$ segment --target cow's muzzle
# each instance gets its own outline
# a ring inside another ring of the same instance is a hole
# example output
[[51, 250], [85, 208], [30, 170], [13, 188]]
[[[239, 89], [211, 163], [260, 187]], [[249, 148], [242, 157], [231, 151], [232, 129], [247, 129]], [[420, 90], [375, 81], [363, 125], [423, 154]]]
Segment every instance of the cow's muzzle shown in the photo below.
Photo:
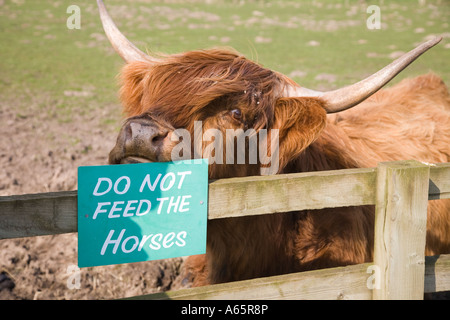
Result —
[[147, 114], [141, 116], [130, 118], [123, 125], [118, 136], [116, 144], [109, 154], [109, 164], [115, 164], [138, 163], [145, 162], [163, 162], [171, 160], [170, 154], [173, 147], [173, 143], [170, 138], [173, 131], [172, 127], [166, 123], [156, 120]]

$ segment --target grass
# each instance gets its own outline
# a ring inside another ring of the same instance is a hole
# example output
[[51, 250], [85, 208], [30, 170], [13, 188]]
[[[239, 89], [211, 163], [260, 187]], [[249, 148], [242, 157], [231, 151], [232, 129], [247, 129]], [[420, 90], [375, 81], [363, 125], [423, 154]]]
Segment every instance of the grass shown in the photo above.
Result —
[[[429, 36], [443, 34], [445, 39], [402, 73], [394, 83], [405, 77], [418, 75], [433, 70], [450, 84], [450, 2], [446, 0], [425, 1], [425, 6], [410, 0], [384, 1], [333, 1], [329, 0], [291, 1], [225, 1], [160, 1], [142, 0], [131, 1], [105, 0], [107, 7], [120, 29], [140, 48], [169, 53], [220, 46], [230, 46], [265, 66], [292, 76], [299, 84], [315, 89], [332, 89], [357, 81], [392, 61], [394, 52], [410, 50]], [[117, 75], [123, 62], [112, 50], [103, 33], [95, 2], [91, 0], [32, 0], [5, 0], [0, 6], [0, 99], [7, 102], [20, 114], [31, 112], [46, 112], [66, 123], [76, 113], [88, 116], [95, 108], [119, 104], [117, 96]], [[378, 30], [367, 30], [366, 21], [371, 16], [365, 11], [371, 3], [380, 5], [382, 28]], [[66, 8], [73, 3], [81, 8], [81, 30], [68, 30]], [[117, 124], [120, 114], [119, 110], [104, 115], [104, 125]]]

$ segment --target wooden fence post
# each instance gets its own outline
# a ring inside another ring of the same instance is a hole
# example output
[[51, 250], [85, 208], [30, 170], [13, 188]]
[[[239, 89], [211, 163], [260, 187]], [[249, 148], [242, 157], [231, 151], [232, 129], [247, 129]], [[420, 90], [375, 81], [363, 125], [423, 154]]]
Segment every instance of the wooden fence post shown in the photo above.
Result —
[[376, 196], [374, 263], [378, 268], [380, 275], [379, 288], [373, 288], [373, 299], [423, 299], [424, 288], [425, 248], [427, 210], [430, 167], [417, 161], [403, 161], [401, 162], [386, 162], [378, 164]]

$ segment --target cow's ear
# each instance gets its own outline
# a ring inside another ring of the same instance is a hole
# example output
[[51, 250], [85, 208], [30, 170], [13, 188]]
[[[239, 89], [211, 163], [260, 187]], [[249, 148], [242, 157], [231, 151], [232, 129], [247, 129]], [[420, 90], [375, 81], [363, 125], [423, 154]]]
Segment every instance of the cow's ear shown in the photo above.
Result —
[[274, 111], [274, 121], [271, 127], [278, 130], [279, 156], [279, 172], [291, 161], [299, 156], [303, 150], [313, 142], [318, 137], [325, 126], [326, 122], [326, 112], [323, 107], [323, 102], [317, 98], [281, 98], [277, 100]]
[[151, 72], [151, 64], [148, 62], [140, 61], [136, 61], [127, 64], [123, 67], [120, 76], [121, 83], [120, 96], [124, 109], [124, 113], [129, 117], [139, 115], [145, 111], [142, 103], [147, 75]]

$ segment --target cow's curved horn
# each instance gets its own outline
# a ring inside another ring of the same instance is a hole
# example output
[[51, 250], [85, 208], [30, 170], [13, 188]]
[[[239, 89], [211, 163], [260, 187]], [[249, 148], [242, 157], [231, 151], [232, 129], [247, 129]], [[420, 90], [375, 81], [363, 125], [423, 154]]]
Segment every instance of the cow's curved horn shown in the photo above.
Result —
[[321, 97], [326, 103], [326, 112], [331, 113], [342, 111], [352, 107], [363, 101], [381, 88], [422, 54], [429, 49], [441, 41], [443, 37], [435, 37], [437, 38], [427, 41], [394, 61], [390, 64], [367, 78], [352, 85], [336, 90], [325, 92], [320, 92], [301, 87], [293, 86], [289, 86], [284, 90], [284, 95], [288, 97]]
[[126, 62], [130, 62], [139, 60], [144, 61], [152, 61], [156, 62], [158, 60], [146, 54], [133, 45], [120, 31], [115, 24], [108, 13], [104, 4], [102, 0], [97, 0], [100, 16], [103, 26], [105, 32], [110, 42], [115, 50]]

